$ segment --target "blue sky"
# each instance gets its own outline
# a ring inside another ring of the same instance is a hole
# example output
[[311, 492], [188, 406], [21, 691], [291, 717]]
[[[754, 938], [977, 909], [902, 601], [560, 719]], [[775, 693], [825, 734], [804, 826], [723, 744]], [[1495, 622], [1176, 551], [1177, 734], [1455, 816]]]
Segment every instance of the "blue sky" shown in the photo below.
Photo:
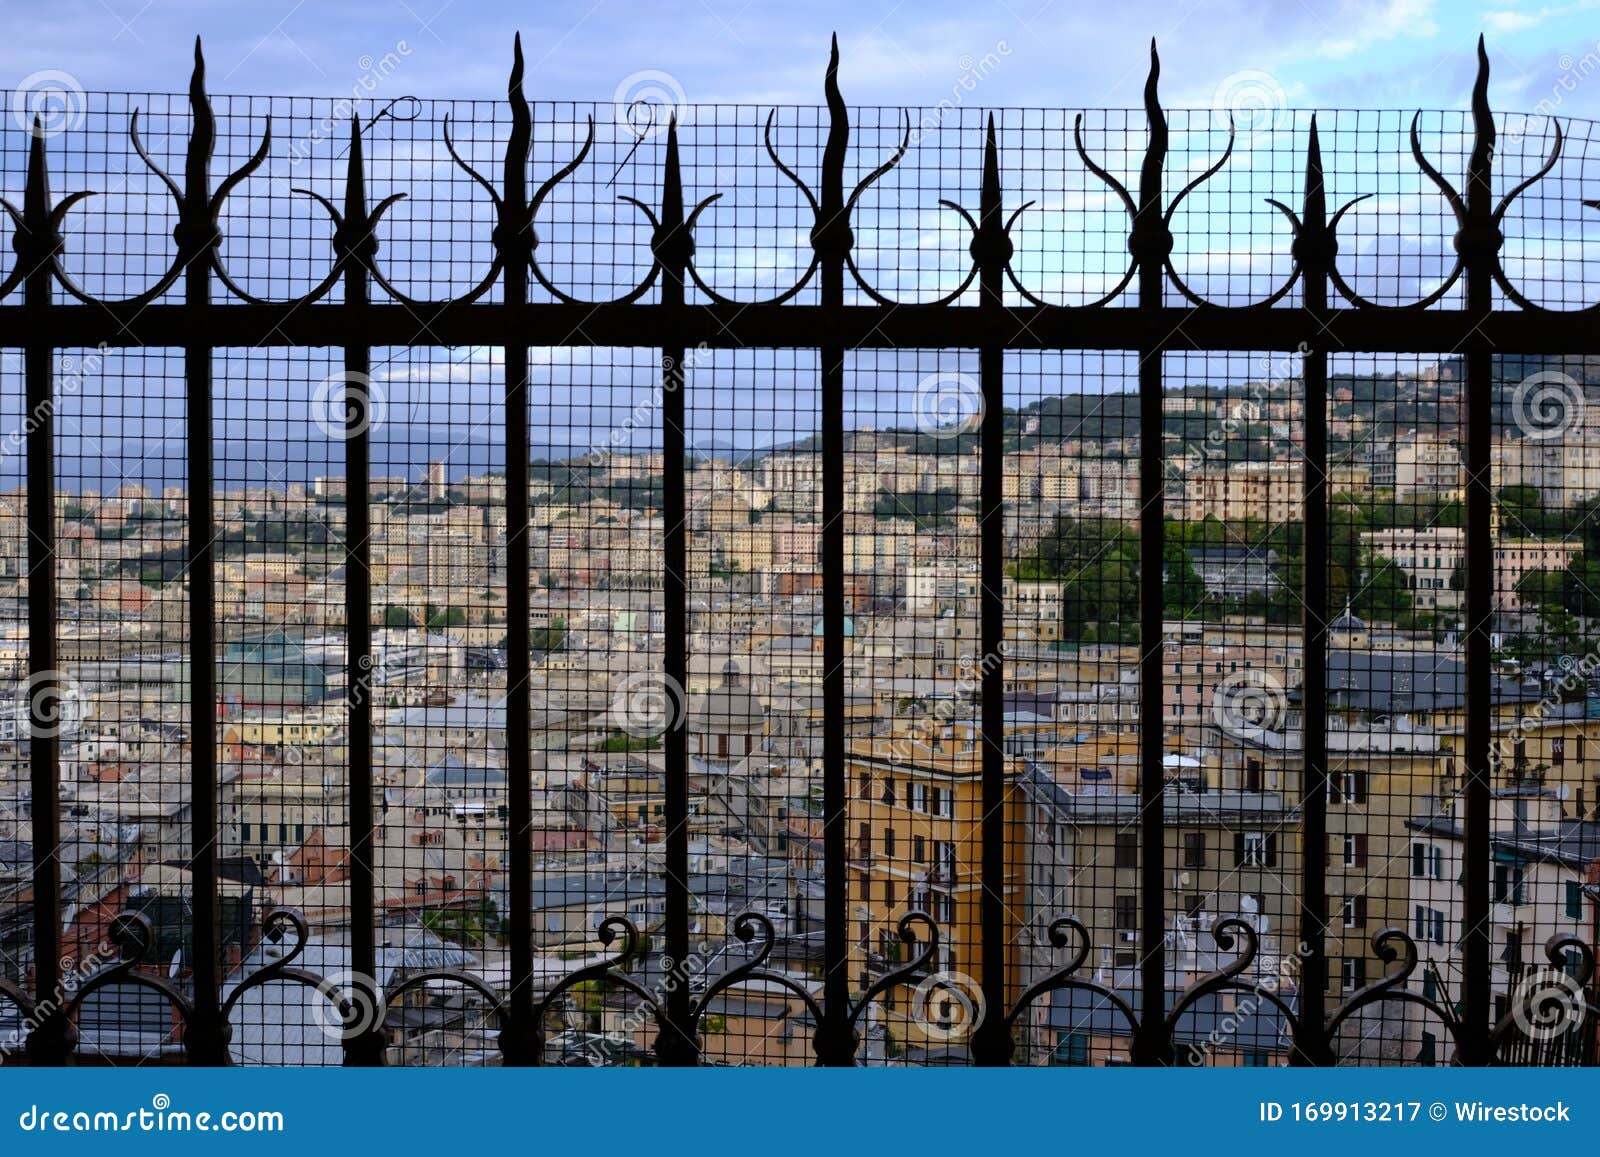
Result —
[[537, 3], [490, 0], [251, 0], [16, 0], [7, 4], [6, 35], [0, 42], [0, 88], [42, 69], [68, 70], [86, 89], [178, 90], [183, 86], [191, 36], [204, 35], [215, 92], [346, 95], [364, 71], [361, 63], [407, 46], [399, 87], [421, 96], [492, 97], [503, 93], [511, 33], [522, 31], [532, 64], [530, 97], [609, 99], [622, 79], [646, 69], [669, 73], [690, 101], [815, 102], [830, 29], [841, 38], [847, 99], [860, 103], [935, 103], [959, 82], [963, 61], [995, 54], [1000, 62], [969, 101], [992, 105], [1129, 105], [1137, 103], [1146, 40], [1154, 34], [1163, 48], [1165, 90], [1172, 105], [1210, 106], [1222, 82], [1244, 69], [1265, 73], [1293, 106], [1457, 107], [1464, 102], [1473, 69], [1472, 46], [1479, 31], [1489, 35], [1496, 108], [1531, 108], [1559, 91], [1563, 114], [1600, 114], [1600, 72], [1581, 76], [1584, 56], [1600, 57], [1600, 0], [1478, 3], [1474, 0], [1187, 0], [1155, 3], [1085, 3], [1066, 0], [833, 0], [804, 4], [788, 0], [547, 0]]
[[[182, 92], [196, 33], [204, 37], [211, 93], [372, 98], [365, 111], [402, 96], [503, 99], [514, 31], [523, 33], [530, 99], [597, 101], [601, 143], [572, 188], [553, 199], [538, 227], [558, 276], [610, 270], [622, 281], [588, 296], [624, 292], [649, 263], [638, 221], [593, 210], [625, 192], [653, 201], [659, 184], [660, 140], [643, 147], [605, 112], [635, 97], [673, 102], [819, 105], [830, 31], [840, 36], [844, 96], [853, 105], [961, 106], [862, 202], [855, 225], [862, 268], [897, 299], [937, 297], [961, 278], [965, 228], [936, 198], [975, 204], [981, 106], [1062, 109], [1137, 106], [1153, 35], [1162, 47], [1164, 105], [1202, 111], [1175, 124], [1168, 186], [1210, 163], [1226, 142], [1224, 109], [1240, 113], [1246, 131], [1232, 163], [1191, 200], [1178, 221], [1178, 265], [1203, 295], [1257, 300], [1287, 275], [1290, 234], [1264, 197], [1297, 198], [1306, 117], [1277, 117], [1282, 109], [1465, 109], [1480, 31], [1487, 34], [1497, 111], [1554, 111], [1569, 127], [1563, 166], [1508, 219], [1507, 270], [1560, 307], [1589, 303], [1600, 266], [1600, 225], [1580, 202], [1600, 194], [1585, 163], [1600, 152], [1600, 131], [1575, 122], [1600, 115], [1600, 0], [1564, 4], [1373, 0], [1185, 0], [1175, 3], [1086, 3], [1063, 0], [827, 0], [809, 5], [773, 0], [470, 2], [466, 0], [209, 0], [8, 0], [0, 57], [0, 89]], [[189, 127], [186, 106], [140, 97], [95, 98], [89, 131], [72, 120], [49, 144], [59, 186], [101, 189], [70, 220], [67, 264], [94, 292], [125, 297], [152, 281], [170, 260], [171, 212], [163, 189], [99, 129], [144, 106], [146, 141], [176, 171]], [[1364, 292], [1415, 301], [1448, 272], [1454, 224], [1403, 146], [1409, 114], [1322, 120], [1333, 194], [1378, 193], [1345, 220], [1342, 263]], [[1127, 264], [1123, 211], [1066, 153], [1071, 117], [1001, 117], [1009, 205], [1038, 202], [1018, 226], [1018, 270], [1047, 297], [1089, 300], [1106, 290]], [[732, 113], [691, 117], [686, 146], [693, 195], [730, 194], [698, 227], [699, 267], [741, 300], [767, 295], [809, 259], [808, 220], [796, 195], [768, 171], [749, 121], [735, 170], [714, 129]], [[488, 199], [429, 181], [454, 174], [429, 122], [368, 134], [375, 195], [409, 190], [385, 230], [384, 261], [417, 296], [464, 292], [490, 259]], [[343, 126], [297, 157], [308, 137], [284, 118], [268, 165], [234, 195], [225, 250], [231, 271], [270, 295], [273, 275], [318, 279], [327, 262], [326, 221], [291, 185], [340, 195]], [[63, 418], [86, 441], [68, 455], [146, 458], [146, 474], [176, 471], [181, 387], [170, 357], [111, 354]], [[385, 360], [379, 370], [399, 439], [417, 438], [403, 420], [479, 453], [498, 428], [498, 350], [472, 349]], [[540, 441], [605, 444], [650, 393], [657, 375], [649, 352], [569, 352], [534, 367]], [[720, 355], [690, 376], [696, 434], [787, 439], [807, 433], [815, 418], [815, 373], [803, 354], [784, 366]], [[304, 442], [321, 366], [259, 355], [219, 366], [219, 422], [290, 422], [271, 436]], [[906, 424], [919, 380], [951, 370], [908, 355], [903, 366], [865, 374], [852, 424]], [[1132, 388], [1129, 374], [1058, 357], [1037, 387], [1045, 392]], [[859, 116], [849, 179], [860, 177], [898, 142], [898, 111]], [[1090, 148], [1126, 180], [1136, 179], [1143, 129], [1121, 134], [1109, 114], [1090, 130]], [[1424, 124], [1425, 148], [1457, 183], [1470, 137], [1459, 112]], [[1538, 166], [1549, 122], [1537, 117], [1521, 141], [1503, 121], [1501, 189]], [[571, 110], [536, 120], [536, 170], [572, 155], [581, 119]], [[0, 186], [16, 197], [24, 156], [15, 95], [0, 132]], [[461, 147], [492, 171], [501, 150], [488, 113], [456, 119]], [[816, 164], [804, 111], [785, 110], [779, 134], [804, 172]], [[258, 140], [261, 110], [245, 102], [225, 146], [236, 165]], [[1237, 383], [1262, 373], [1256, 361], [1189, 365], [1196, 378]], [[266, 218], [299, 220], [288, 249], [268, 251]], [[274, 465], [270, 445], [238, 448], [251, 477]], [[406, 238], [450, 236], [452, 262], [429, 262], [431, 250]], [[408, 257], [415, 273], [455, 276], [450, 287], [404, 282]], [[97, 251], [125, 265], [92, 272]], [[755, 202], [778, 226], [756, 230]], [[14, 389], [16, 366], [7, 361], [0, 375]], [[376, 89], [361, 89], [382, 61]]]

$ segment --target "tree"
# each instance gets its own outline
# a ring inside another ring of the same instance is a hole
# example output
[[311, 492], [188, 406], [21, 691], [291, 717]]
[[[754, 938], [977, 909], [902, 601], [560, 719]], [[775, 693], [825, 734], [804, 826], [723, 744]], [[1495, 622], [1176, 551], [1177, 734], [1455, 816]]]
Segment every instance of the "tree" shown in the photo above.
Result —
[[415, 628], [417, 624], [411, 612], [406, 608], [395, 605], [388, 605], [384, 611], [383, 625], [387, 628]]
[[466, 625], [466, 613], [464, 608], [460, 606], [449, 606], [440, 608], [428, 603], [426, 610], [425, 624], [429, 629]]
[[530, 635], [530, 642], [533, 650], [547, 653], [561, 650], [564, 641], [565, 625], [563, 617], [556, 616], [552, 619], [549, 627], [534, 629]]
[[1181, 619], [1196, 617], [1201, 611], [1206, 600], [1206, 590], [1203, 582], [1193, 566], [1188, 549], [1181, 542], [1167, 541], [1164, 552], [1164, 613], [1168, 618]]
[[1567, 572], [1559, 571], [1539, 570], [1526, 572], [1516, 584], [1515, 593], [1522, 602], [1532, 605], [1564, 604]]

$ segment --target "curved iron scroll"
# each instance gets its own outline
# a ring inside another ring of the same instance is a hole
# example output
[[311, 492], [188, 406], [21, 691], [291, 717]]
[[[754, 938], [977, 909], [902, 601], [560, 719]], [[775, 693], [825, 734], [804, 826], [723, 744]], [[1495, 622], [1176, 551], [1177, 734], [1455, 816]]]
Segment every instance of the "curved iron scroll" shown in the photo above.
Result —
[[1490, 1032], [1491, 1063], [1509, 1065], [1529, 1063], [1510, 1054], [1515, 1046], [1557, 1046], [1567, 1042], [1575, 1046], [1564, 1060], [1591, 1065], [1595, 1063], [1595, 1031], [1600, 1022], [1600, 1008], [1595, 1005], [1592, 988], [1596, 967], [1595, 949], [1574, 935], [1557, 933], [1547, 940], [1544, 953], [1550, 967], [1527, 977], [1511, 992], [1507, 1011]]
[[1058, 991], [1078, 991], [1088, 993], [1110, 1005], [1125, 1022], [1129, 1037], [1138, 1029], [1139, 1017], [1127, 999], [1106, 985], [1078, 974], [1092, 950], [1092, 939], [1085, 925], [1074, 917], [1060, 917], [1052, 922], [1046, 933], [1051, 944], [1056, 950], [1073, 946], [1068, 961], [1028, 987], [1006, 1014], [1006, 1026], [1014, 1033], [1019, 1022], [1044, 995]]
[[1327, 1020], [1326, 1037], [1332, 1042], [1340, 1028], [1351, 1016], [1362, 1009], [1384, 1003], [1398, 1003], [1416, 1006], [1438, 1018], [1448, 1031], [1459, 1053], [1461, 1048], [1463, 1027], [1454, 1011], [1445, 1005], [1421, 993], [1411, 991], [1407, 986], [1419, 963], [1419, 954], [1415, 942], [1404, 930], [1397, 927], [1386, 927], [1372, 936], [1371, 943], [1375, 954], [1386, 965], [1386, 972], [1377, 980], [1361, 988], [1332, 1012]]
[[[627, 304], [641, 300], [662, 277], [662, 224], [650, 206], [632, 196], [620, 196], [652, 230], [650, 265], [631, 288], [609, 299], [589, 301], [559, 286], [539, 258], [535, 220], [553, 193], [588, 161], [596, 140], [592, 115], [575, 155], [544, 180], [530, 198], [509, 172], [527, 165], [532, 119], [522, 88], [524, 57], [517, 37], [508, 93], [513, 122], [503, 191], [462, 157], [446, 116], [440, 136], [452, 163], [485, 193], [495, 209], [494, 253], [486, 272], [466, 292], [437, 301], [415, 299], [378, 268], [376, 235], [387, 211], [407, 194], [393, 193], [359, 219], [316, 190], [295, 187], [290, 192], [310, 198], [330, 219], [332, 259], [327, 272], [304, 294], [276, 304], [304, 305], [325, 299], [350, 261], [360, 261], [393, 300], [425, 312], [482, 300], [510, 262], [525, 263], [534, 278], [557, 302], [572, 305]], [[0, 300], [14, 294], [30, 269], [48, 266], [53, 278], [79, 303], [135, 308], [156, 300], [196, 263], [214, 275], [231, 296], [248, 304], [268, 304], [232, 275], [221, 257], [221, 218], [229, 195], [264, 164], [273, 142], [269, 115], [254, 153], [210, 192], [206, 176], [218, 129], [205, 89], [205, 60], [197, 37], [188, 95], [192, 121], [183, 183], [167, 173], [149, 153], [140, 134], [140, 110], [133, 111], [127, 130], [132, 151], [172, 198], [177, 214], [173, 260], [149, 287], [129, 298], [112, 300], [90, 294], [62, 267], [62, 230], [72, 209], [96, 192], [80, 190], [51, 205], [47, 188], [28, 186], [37, 203], [19, 208], [0, 198], [0, 207], [11, 220], [15, 257], [0, 283]], [[1113, 193], [1129, 216], [1131, 261], [1108, 292], [1082, 305], [1051, 302], [1023, 284], [1011, 258], [1010, 229], [1032, 201], [1014, 209], [1004, 224], [1006, 281], [1027, 304], [1045, 308], [1093, 310], [1123, 296], [1139, 269], [1138, 252], [1149, 246], [1159, 257], [1164, 278], [1188, 304], [1238, 309], [1271, 307], [1284, 299], [1301, 275], [1302, 222], [1280, 199], [1267, 198], [1293, 229], [1290, 277], [1263, 299], [1242, 305], [1210, 301], [1189, 285], [1172, 260], [1171, 227], [1180, 205], [1233, 159], [1238, 134], [1230, 114], [1227, 144], [1219, 157], [1183, 186], [1159, 214], [1144, 214], [1126, 185], [1092, 157], [1085, 144], [1082, 113], [1072, 127], [1072, 145], [1084, 168]], [[1537, 169], [1506, 191], [1484, 221], [1470, 221], [1465, 198], [1422, 149], [1420, 111], [1409, 125], [1409, 148], [1419, 171], [1444, 200], [1456, 224], [1455, 260], [1435, 288], [1414, 302], [1389, 307], [1363, 296], [1332, 260], [1327, 275], [1338, 294], [1355, 309], [1424, 309], [1438, 302], [1460, 283], [1470, 258], [1482, 261], [1506, 299], [1522, 310], [1553, 312], [1514, 285], [1501, 260], [1504, 220], [1520, 197], [1555, 171], [1567, 140], [1559, 120], [1550, 119], [1550, 149]], [[849, 222], [866, 192], [900, 164], [913, 144], [912, 119], [907, 109], [897, 150], [860, 180], [828, 221], [818, 195], [782, 157], [773, 141], [776, 108], [767, 115], [761, 134], [762, 147], [780, 174], [799, 191], [812, 218], [810, 262], [791, 286], [761, 300], [744, 301], [716, 289], [694, 262], [691, 241], [684, 274], [708, 300], [719, 305], [779, 305], [793, 300], [817, 275], [823, 250], [841, 253], [854, 284], [870, 301], [883, 306], [950, 306], [962, 297], [979, 273], [978, 252], [954, 289], [926, 302], [897, 302], [870, 283], [854, 250]], [[1160, 60], [1153, 45], [1144, 101], [1150, 132], [1146, 163], [1167, 149], [1168, 124], [1156, 91]], [[1481, 38], [1470, 112], [1476, 137], [1493, 142], [1495, 122], [1487, 100], [1488, 57]], [[837, 84], [838, 44], [832, 46], [826, 83], [830, 131], [848, 130], [848, 111]], [[1348, 199], [1327, 222], [1325, 243], [1336, 253], [1338, 227], [1349, 211], [1375, 194], [1366, 193]], [[686, 237], [726, 193], [715, 191], [697, 201], [680, 228]], [[972, 246], [987, 245], [972, 214], [951, 198], [940, 197], [934, 203], [959, 215], [972, 233]], [[360, 164], [360, 125], [353, 117], [348, 151], [352, 174]], [[42, 148], [42, 132], [35, 125], [34, 148]]]

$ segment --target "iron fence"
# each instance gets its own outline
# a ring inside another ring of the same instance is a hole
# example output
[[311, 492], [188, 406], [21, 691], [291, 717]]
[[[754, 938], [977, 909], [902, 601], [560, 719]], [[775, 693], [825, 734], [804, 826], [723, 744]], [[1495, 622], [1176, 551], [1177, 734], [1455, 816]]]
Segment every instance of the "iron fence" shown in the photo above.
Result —
[[[1599, 340], [1589, 264], [1587, 125], [1490, 114], [1483, 49], [1469, 113], [1273, 113], [1247, 129], [1215, 111], [1171, 113], [1153, 46], [1143, 112], [849, 110], [830, 58], [823, 109], [529, 106], [519, 42], [505, 106], [230, 98], [219, 118], [198, 47], [188, 98], [100, 97], [61, 134], [28, 130], [14, 262], [0, 288], [0, 345], [21, 351], [17, 605], [27, 614], [2, 995], [31, 1062], [293, 1060], [312, 993], [350, 1065], [406, 1057], [530, 1063], [1592, 1063], [1594, 864], [1600, 861], [1573, 680], [1524, 699], [1507, 690], [1497, 449], [1507, 382], [1566, 383], [1579, 412]], [[1459, 451], [1449, 583], [1422, 590], [1442, 609], [1386, 650], [1355, 613], [1389, 566], [1336, 500], [1363, 381], [1456, 382], [1412, 407], [1411, 428]], [[1261, 491], [1295, 558], [1226, 536], [1227, 505], [1206, 507], [1213, 461], [1174, 413], [1216, 413], [1220, 457], [1236, 431], [1283, 420], [1300, 433], [1245, 436], [1294, 444]], [[442, 382], [482, 475], [376, 473], [416, 465], [390, 437], [401, 381]], [[1497, 957], [1494, 938], [1535, 867], [1567, 874], [1551, 973], [1521, 984], [1523, 920]], [[763, 652], [760, 706], [727, 656], [781, 605], [814, 628]], [[408, 546], [426, 555], [420, 609], [395, 596], [386, 525], [401, 515], [422, 527]], [[1501, 754], [1509, 735], [1549, 736], [1573, 760], [1577, 796]], [[264, 461], [302, 466], [280, 520], [232, 494]], [[1294, 405], [1276, 418], [1235, 388], [1265, 350]], [[396, 691], [408, 628], [460, 670]], [[604, 629], [574, 592], [578, 540], [607, 577]], [[902, 378], [919, 377], [915, 433], [875, 443], [877, 419], [903, 416]], [[304, 591], [324, 590], [336, 612], [321, 639], [272, 626], [306, 621]], [[296, 699], [317, 646], [338, 655], [322, 698]], [[1239, 656], [1282, 647], [1292, 658], [1251, 688]], [[1183, 715], [1191, 649], [1216, 677]], [[467, 824], [500, 829], [504, 853], [474, 852]], [[117, 702], [87, 740], [77, 724], [91, 701]], [[1020, 584], [1049, 605], [1019, 634]], [[563, 529], [577, 487], [600, 521]], [[63, 156], [73, 192], [57, 200], [47, 168]], [[1240, 714], [1227, 695], [1256, 695], [1269, 718]]]

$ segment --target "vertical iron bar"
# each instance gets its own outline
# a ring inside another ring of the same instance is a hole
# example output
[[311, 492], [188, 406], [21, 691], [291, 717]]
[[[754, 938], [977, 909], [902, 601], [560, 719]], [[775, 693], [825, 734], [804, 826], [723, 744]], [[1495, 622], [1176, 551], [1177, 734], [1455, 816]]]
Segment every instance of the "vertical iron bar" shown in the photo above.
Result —
[[[657, 1063], [676, 1066], [696, 1065], [698, 1052], [691, 1016], [691, 997], [685, 965], [691, 953], [689, 869], [688, 762], [685, 702], [688, 656], [685, 387], [685, 348], [681, 345], [660, 350], [663, 395], [664, 665], [670, 722], [665, 737], [665, 934], [668, 975], [675, 981], [668, 988], [666, 1007], [667, 1020], [657, 1041]], [[676, 119], [674, 115], [668, 127], [660, 221], [651, 249], [662, 270], [661, 306], [680, 310], [684, 303], [686, 268], [694, 247], [685, 226]]]
[[[1133, 1044], [1134, 1063], [1142, 1065], [1166, 1065], [1172, 1060], [1166, 1015], [1164, 932], [1164, 755], [1163, 610], [1164, 522], [1163, 355], [1165, 336], [1152, 330], [1139, 352], [1140, 444], [1140, 726], [1139, 730], [1141, 827], [1140, 840], [1141, 1016]], [[1164, 264], [1173, 245], [1162, 211], [1162, 169], [1168, 145], [1167, 124], [1158, 100], [1159, 58], [1152, 40], [1150, 70], [1144, 93], [1150, 138], [1141, 169], [1139, 203], [1128, 243], [1138, 266], [1139, 308], [1153, 315], [1162, 307]]]
[[[358, 977], [375, 978], [361, 990], [378, 1000], [376, 956], [373, 788], [371, 572], [370, 509], [371, 347], [363, 341], [344, 346], [346, 573], [347, 692], [349, 773], [347, 789], [350, 849], [349, 878], [352, 970]], [[352, 116], [344, 211], [335, 245], [343, 266], [345, 304], [358, 318], [370, 301], [369, 264], [378, 247], [367, 212], [360, 118]], [[346, 1065], [378, 1066], [384, 1062], [384, 1043], [375, 1015], [361, 1018], [368, 1029], [344, 1040]], [[349, 325], [352, 336], [364, 333], [359, 320]]]
[[[191, 805], [191, 852], [193, 1017], [184, 1038], [189, 1063], [212, 1066], [226, 1064], [228, 1032], [220, 1010], [219, 906], [217, 892], [217, 740], [214, 479], [213, 443], [212, 347], [193, 341], [185, 346], [189, 524], [188, 572], [190, 625]], [[210, 203], [209, 170], [215, 139], [215, 123], [204, 88], [205, 67], [198, 36], [189, 97], [194, 121], [186, 158], [184, 194], [177, 239], [185, 261], [185, 307], [202, 312], [210, 305], [210, 273], [218, 237]]]
[[[1015, 1045], [1007, 1022], [1009, 947], [1006, 934], [1006, 789], [1004, 647], [1004, 413], [1003, 346], [988, 343], [979, 350], [982, 403], [980, 435], [980, 613], [982, 757], [981, 772], [981, 867], [982, 891], [980, 909], [983, 1015], [973, 1035], [974, 1060], [983, 1067], [1008, 1065]], [[980, 199], [979, 227], [970, 248], [979, 270], [980, 307], [998, 322], [1003, 303], [1004, 272], [1011, 254], [1002, 218], [1002, 199], [995, 123], [992, 113], [988, 119]]]
[[[535, 1065], [542, 1061], [542, 1039], [534, 1018], [532, 921], [531, 678], [530, 501], [529, 454], [528, 347], [520, 341], [505, 346], [506, 497], [507, 515], [507, 691], [505, 704], [508, 793], [510, 979], [501, 1045], [504, 1064]], [[495, 238], [504, 265], [504, 306], [510, 316], [527, 302], [530, 265], [535, 239], [527, 198], [526, 171], [531, 134], [531, 114], [523, 93], [524, 62], [519, 33], [514, 42], [514, 60], [508, 88], [513, 123], [506, 147], [500, 219]]]
[[[58, 728], [48, 712], [61, 710], [62, 674], [57, 668], [56, 611], [54, 436], [54, 350], [47, 344], [28, 344], [24, 353], [26, 415], [29, 648], [28, 712], [33, 869], [34, 997], [41, 1012], [28, 1036], [27, 1051], [32, 1065], [65, 1065], [72, 1049], [72, 1030], [62, 1010], [61, 935], [62, 914]], [[34, 118], [17, 260], [25, 263], [24, 300], [30, 308], [47, 312], [52, 300], [53, 265], [59, 246], [51, 216], [48, 171], [41, 122]]]
[[[1327, 704], [1328, 543], [1327, 354], [1321, 346], [1301, 349], [1304, 398], [1304, 439], [1302, 544], [1303, 768], [1301, 791], [1302, 827], [1299, 1000], [1300, 1024], [1292, 1059], [1295, 1064], [1331, 1064], [1325, 1029], [1328, 905], [1326, 882], [1327, 800]], [[1312, 320], [1322, 326], [1327, 319], [1329, 272], [1334, 255], [1334, 242], [1328, 230], [1322, 159], [1316, 116], [1311, 117], [1301, 231], [1295, 245], [1303, 281], [1303, 307]]]
[[[856, 1044], [848, 1016], [850, 996], [847, 883], [845, 737], [844, 425], [844, 347], [831, 343], [820, 348], [820, 390], [823, 485], [823, 522], [821, 545], [823, 580], [823, 690], [824, 712], [823, 763], [824, 862], [824, 1020], [817, 1036], [820, 1063], [831, 1066], [853, 1066]], [[820, 303], [824, 309], [842, 309], [845, 261], [852, 242], [844, 205], [843, 174], [849, 135], [848, 112], [838, 85], [839, 54], [836, 34], [832, 41], [825, 82], [829, 129], [822, 158], [818, 220], [811, 239], [820, 261]]]
[[1468, 1065], [1490, 1064], [1490, 826], [1493, 712], [1491, 639], [1495, 574], [1493, 562], [1491, 464], [1493, 372], [1489, 345], [1475, 326], [1491, 312], [1493, 272], [1501, 235], [1492, 215], [1490, 176], [1496, 131], [1487, 98], [1489, 64], [1482, 36], [1478, 44], [1478, 69], [1471, 100], [1474, 140], [1467, 167], [1465, 223], [1455, 242], [1465, 265], [1465, 303], [1473, 327], [1464, 337], [1467, 399], [1466, 432], [1466, 605], [1464, 890], [1462, 944], [1463, 976], [1461, 1061]]

